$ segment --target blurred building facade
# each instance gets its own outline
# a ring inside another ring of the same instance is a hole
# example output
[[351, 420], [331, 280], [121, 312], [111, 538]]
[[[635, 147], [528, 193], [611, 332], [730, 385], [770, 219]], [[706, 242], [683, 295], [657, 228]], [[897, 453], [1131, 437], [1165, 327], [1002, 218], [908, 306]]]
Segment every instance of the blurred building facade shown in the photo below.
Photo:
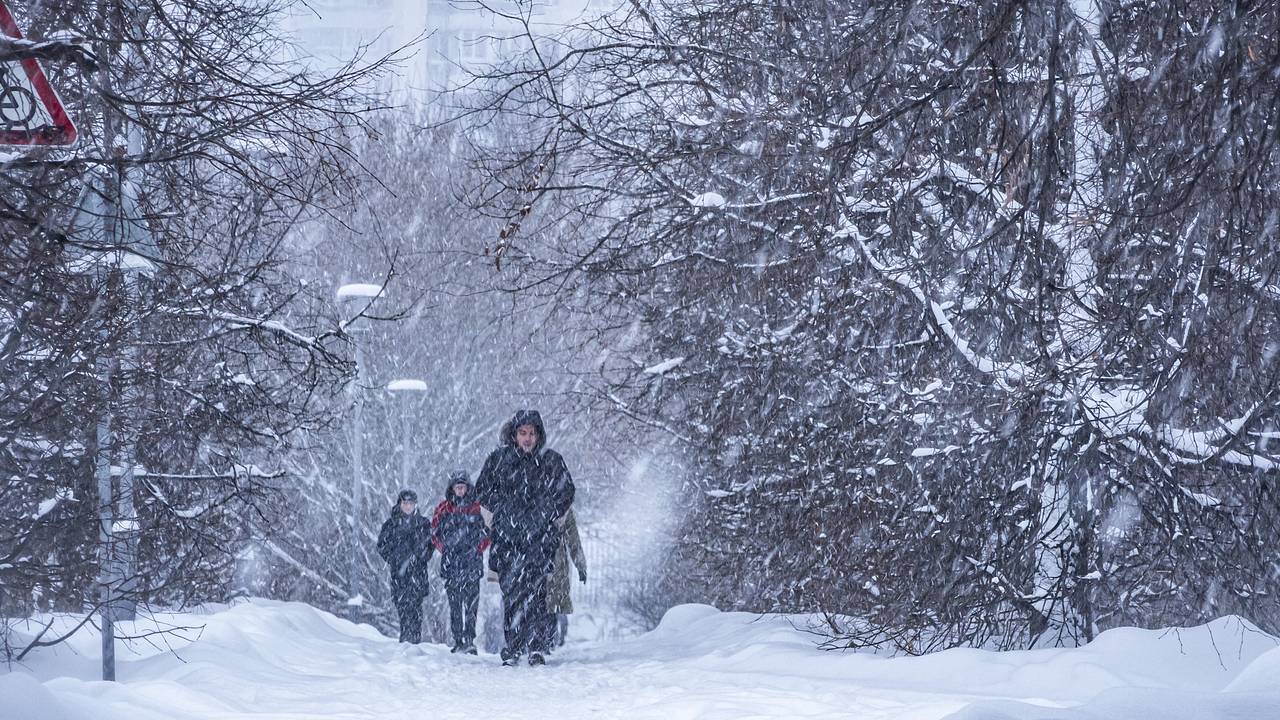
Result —
[[398, 94], [418, 94], [455, 86], [466, 81], [467, 70], [491, 65], [525, 49], [528, 42], [517, 37], [521, 32], [520, 24], [501, 15], [527, 14], [535, 33], [552, 35], [563, 25], [615, 5], [613, 0], [543, 0], [533, 3], [508, 0], [485, 0], [490, 10], [473, 0], [310, 0], [295, 7], [285, 22], [285, 30], [300, 56], [316, 68], [332, 69], [362, 54], [367, 60], [381, 57], [413, 44], [395, 77], [387, 89]]

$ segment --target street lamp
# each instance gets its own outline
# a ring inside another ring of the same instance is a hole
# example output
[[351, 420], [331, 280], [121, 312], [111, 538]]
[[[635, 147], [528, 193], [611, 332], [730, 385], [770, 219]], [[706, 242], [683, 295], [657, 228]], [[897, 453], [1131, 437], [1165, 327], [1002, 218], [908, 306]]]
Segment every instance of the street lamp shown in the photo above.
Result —
[[411, 424], [410, 401], [415, 394], [424, 393], [428, 390], [427, 384], [422, 380], [414, 379], [397, 379], [387, 384], [387, 390], [404, 398], [401, 409], [401, 489], [409, 487], [410, 473], [410, 456]]
[[[359, 549], [364, 489], [362, 460], [363, 442], [363, 411], [359, 388], [364, 363], [362, 345], [355, 338], [353, 333], [354, 356], [356, 376], [350, 387], [353, 400], [352, 437], [352, 494], [351, 537], [349, 551], [348, 580], [349, 597], [346, 603], [351, 620], [358, 620], [364, 600], [361, 589], [359, 570]], [[361, 312], [386, 292], [384, 286], [362, 283], [342, 285], [336, 292], [337, 301], [346, 304], [363, 301]], [[344, 329], [354, 332], [354, 323], [360, 318], [358, 314], [342, 324]]]

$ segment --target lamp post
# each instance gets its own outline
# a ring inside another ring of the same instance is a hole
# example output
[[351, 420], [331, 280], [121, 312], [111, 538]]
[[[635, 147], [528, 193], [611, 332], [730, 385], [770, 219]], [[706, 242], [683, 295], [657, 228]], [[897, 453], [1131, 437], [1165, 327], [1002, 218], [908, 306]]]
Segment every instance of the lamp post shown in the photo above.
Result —
[[401, 413], [400, 443], [401, 447], [401, 489], [409, 487], [410, 469], [411, 418], [410, 407], [410, 400], [415, 394], [424, 393], [429, 389], [424, 381], [417, 379], [397, 379], [387, 384], [387, 390], [405, 399], [400, 409]]
[[[364, 365], [362, 344], [354, 337], [354, 325], [361, 315], [357, 314], [343, 323], [343, 327], [353, 333], [354, 356], [356, 376], [350, 387], [353, 400], [352, 433], [352, 509], [350, 525], [350, 537], [348, 575], [349, 598], [346, 602], [350, 618], [354, 621], [359, 619], [364, 601], [360, 582], [359, 565], [359, 547], [364, 498], [363, 459], [363, 405], [359, 387]], [[384, 293], [384, 287], [379, 285], [356, 283], [343, 285], [337, 290], [336, 297], [340, 303], [349, 304], [363, 301], [362, 311]]]

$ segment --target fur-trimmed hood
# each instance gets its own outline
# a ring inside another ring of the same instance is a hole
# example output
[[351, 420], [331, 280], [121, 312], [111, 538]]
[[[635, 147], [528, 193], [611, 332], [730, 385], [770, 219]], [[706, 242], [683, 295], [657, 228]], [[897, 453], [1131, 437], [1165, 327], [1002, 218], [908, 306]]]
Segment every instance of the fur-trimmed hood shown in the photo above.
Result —
[[538, 430], [539, 438], [534, 450], [535, 454], [540, 451], [547, 445], [547, 433], [539, 412], [535, 410], [523, 409], [516, 412], [512, 419], [505, 423], [500, 432], [500, 444], [518, 448], [515, 437], [517, 428], [524, 425], [532, 425]]

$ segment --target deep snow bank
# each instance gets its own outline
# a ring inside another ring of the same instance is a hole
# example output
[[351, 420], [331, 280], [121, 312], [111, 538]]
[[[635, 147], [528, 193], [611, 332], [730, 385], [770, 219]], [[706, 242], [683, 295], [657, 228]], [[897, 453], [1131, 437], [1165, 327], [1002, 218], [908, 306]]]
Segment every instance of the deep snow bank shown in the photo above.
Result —
[[701, 664], [725, 671], [840, 679], [868, 688], [923, 693], [944, 693], [971, 701], [950, 720], [1267, 720], [1280, 720], [1280, 641], [1238, 617], [1224, 617], [1198, 627], [1152, 630], [1121, 628], [1107, 631], [1083, 648], [1001, 652], [957, 648], [918, 657], [880, 657], [870, 653], [814, 653], [814, 637], [797, 629], [809, 626], [805, 617], [762, 617], [744, 613], [721, 613], [708, 606], [687, 605], [670, 610], [656, 630], [638, 641], [652, 653], [672, 659], [698, 657]]
[[952, 650], [921, 657], [885, 658], [873, 654], [822, 652], [803, 628], [807, 618], [762, 617], [692, 605], [672, 609], [655, 631], [620, 643], [583, 643], [557, 652], [547, 668], [500, 668], [494, 657], [463, 658], [437, 646], [405, 647], [375, 632], [302, 604], [255, 600], [196, 613], [158, 615], [121, 629], [140, 635], [159, 629], [187, 628], [167, 642], [135, 642], [118, 650], [120, 684], [98, 682], [97, 636], [87, 631], [67, 645], [38, 651], [21, 667], [0, 675], [0, 719], [124, 720], [266, 717], [276, 718], [537, 717], [698, 718], [847, 717], [976, 720], [1176, 720], [1280, 718], [1280, 651], [1275, 640], [1237, 618], [1224, 618], [1200, 627], [1157, 631], [1126, 629], [1109, 631], [1085, 648], [1015, 652]]
[[[657, 629], [635, 641], [654, 657], [693, 658], [728, 669], [768, 671], [797, 675], [847, 678], [884, 687], [946, 692], [1074, 699], [1116, 687], [1174, 688], [1207, 692], [1221, 691], [1238, 678], [1261, 678], [1280, 668], [1279, 641], [1239, 617], [1224, 617], [1199, 627], [1152, 630], [1121, 628], [1104, 632], [1090, 644], [1081, 648], [999, 652], [959, 648], [920, 656], [883, 657], [863, 652], [816, 652], [816, 637], [803, 631], [811, 618], [722, 613], [708, 606], [686, 605], [669, 610]], [[1250, 680], [1247, 688], [1256, 691], [1258, 682]]]
[[[282, 683], [319, 683], [322, 679], [306, 669], [315, 652], [334, 652], [359, 641], [390, 642], [370, 626], [354, 624], [306, 604], [256, 600], [229, 606], [212, 606], [202, 611], [179, 613], [149, 613], [135, 621], [117, 623], [116, 636], [137, 638], [117, 645], [117, 676], [121, 683], [101, 683], [100, 636], [92, 624], [82, 628], [66, 643], [38, 650], [7, 672], [0, 665], [0, 720], [117, 720], [171, 719], [190, 716], [192, 710], [216, 711], [219, 716], [232, 707], [225, 699], [237, 697], [243, 677], [267, 678]], [[17, 630], [18, 641], [52, 623], [47, 636], [63, 633], [81, 621], [80, 617], [62, 615], [39, 617]]]

